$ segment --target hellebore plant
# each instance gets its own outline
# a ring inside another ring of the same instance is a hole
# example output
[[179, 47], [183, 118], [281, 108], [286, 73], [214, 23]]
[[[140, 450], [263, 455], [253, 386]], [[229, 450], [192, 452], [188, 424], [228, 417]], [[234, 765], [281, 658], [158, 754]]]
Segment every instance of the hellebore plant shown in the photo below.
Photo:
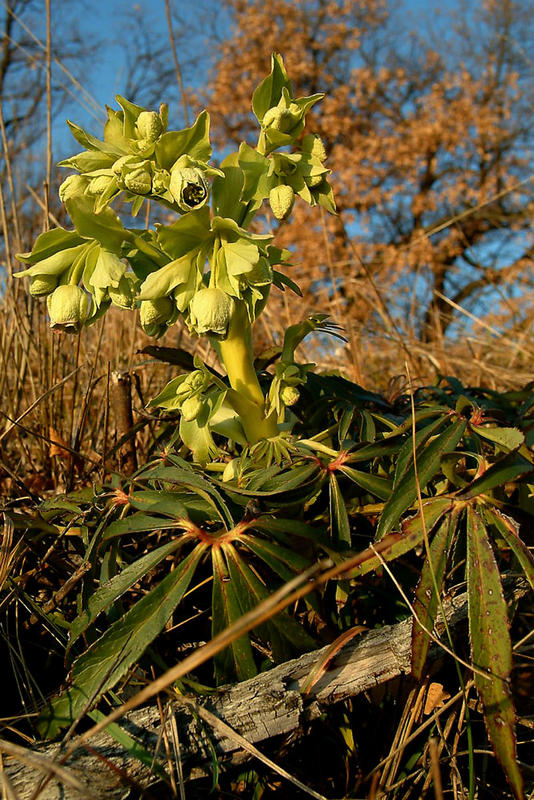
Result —
[[[295, 98], [280, 55], [273, 55], [271, 73], [254, 92], [252, 106], [261, 131], [255, 148], [244, 143], [218, 167], [210, 166], [209, 119], [205, 111], [184, 131], [167, 131], [167, 107], [150, 112], [119, 97], [120, 111], [109, 110], [102, 141], [69, 123], [83, 151], [61, 163], [75, 171], [59, 189], [75, 229], [56, 228], [39, 236], [32, 251], [21, 255], [34, 297], [46, 297], [52, 329], [75, 332], [97, 320], [111, 306], [138, 309], [145, 333], [158, 338], [181, 317], [193, 334], [210, 339], [227, 374], [222, 377], [196, 357], [191, 372], [176, 376], [150, 404], [180, 413], [179, 435], [197, 463], [193, 465], [169, 447], [127, 479], [91, 499], [69, 498], [68, 506], [51, 499], [41, 510], [49, 525], [72, 512], [73, 531], [83, 521], [84, 563], [90, 566], [70, 620], [60, 619], [70, 632], [65, 656], [72, 664], [68, 684], [38, 717], [39, 730], [50, 737], [79, 719], [135, 667], [189, 593], [210, 583], [209, 623], [203, 622], [195, 603], [191, 626], [208, 624], [214, 637], [264, 600], [274, 586], [311, 566], [322, 552], [337, 562], [338, 590], [307, 598], [311, 619], [324, 619], [333, 631], [353, 628], [363, 576], [402, 556], [422, 560], [422, 567], [408, 570], [421, 626], [413, 626], [412, 673], [422, 679], [442, 593], [455, 592], [465, 575], [474, 680], [494, 748], [518, 799], [523, 796], [514, 731], [515, 714], [509, 691], [513, 652], [500, 567], [522, 571], [534, 587], [534, 559], [519, 535], [521, 520], [532, 514], [534, 403], [531, 389], [505, 394], [464, 387], [452, 377], [446, 386], [420, 388], [412, 400], [389, 401], [339, 377], [313, 373], [313, 365], [296, 363], [295, 349], [308, 334], [318, 330], [339, 336], [339, 329], [320, 313], [288, 328], [269, 385], [260, 383], [253, 360], [252, 326], [266, 305], [272, 285], [298, 292], [298, 288], [279, 268], [288, 263], [289, 253], [272, 245], [272, 236], [250, 229], [267, 200], [275, 219], [288, 218], [296, 198], [335, 211], [323, 144], [318, 136], [304, 133], [306, 114], [323, 95]], [[316, 646], [313, 636], [285, 610], [235, 640], [213, 659], [217, 682], [255, 675], [259, 660], [250, 637], [265, 643], [274, 663]], [[147, 199], [159, 203], [176, 221], [147, 230], [125, 227], [110, 206], [120, 196], [136, 216]], [[375, 544], [353, 556], [350, 570], [345, 566], [354, 546], [367, 545], [372, 531]], [[232, 443], [224, 453], [220, 436]], [[198, 571], [203, 578], [191, 589]]]
[[[69, 122], [74, 137], [86, 149], [59, 164], [77, 171], [61, 184], [59, 192], [74, 225], [72, 232], [59, 227], [39, 236], [32, 251], [17, 257], [29, 267], [17, 275], [30, 277], [30, 294], [46, 298], [52, 329], [75, 332], [101, 317], [111, 305], [126, 309], [139, 307], [141, 324], [147, 335], [159, 337], [181, 317], [193, 334], [210, 339], [227, 373], [226, 383], [197, 361], [194, 373], [173, 379], [150, 405], [181, 411], [180, 435], [198, 463], [206, 463], [219, 452], [211, 432], [222, 434], [249, 449], [260, 444], [268, 462], [286, 452], [283, 441], [292, 422], [286, 410], [296, 402], [311, 365], [297, 365], [293, 350], [306, 334], [319, 328], [336, 335], [336, 327], [319, 314], [287, 332], [281, 360], [267, 395], [261, 387], [254, 367], [251, 328], [264, 308], [272, 285], [298, 292], [298, 287], [277, 268], [288, 261], [289, 252], [271, 245], [273, 235], [251, 232], [251, 225], [266, 199], [276, 220], [288, 218], [297, 195], [305, 202], [335, 212], [324, 145], [318, 136], [303, 133], [307, 113], [324, 95], [295, 98], [281, 56], [274, 54], [271, 72], [253, 93], [252, 107], [261, 129], [256, 149], [243, 143], [237, 152], [227, 156], [219, 168], [210, 165], [209, 116], [204, 110], [189, 129], [169, 131], [167, 106], [162, 105], [159, 112], [146, 110], [118, 96], [119, 111], [109, 108], [102, 141]], [[129, 204], [134, 218], [147, 199], [178, 215], [176, 221], [147, 230], [125, 228], [111, 206], [118, 197]]]

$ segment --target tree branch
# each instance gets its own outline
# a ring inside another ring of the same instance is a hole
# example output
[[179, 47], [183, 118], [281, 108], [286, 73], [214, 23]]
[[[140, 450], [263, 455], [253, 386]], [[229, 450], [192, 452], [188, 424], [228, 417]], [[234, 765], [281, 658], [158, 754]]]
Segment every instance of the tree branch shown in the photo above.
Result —
[[[214, 749], [220, 759], [237, 764], [249, 757], [238, 738], [243, 737], [250, 743], [257, 743], [295, 731], [318, 717], [326, 706], [351, 698], [410, 671], [412, 618], [400, 623], [362, 633], [330, 658], [330, 646], [306, 654], [247, 681], [219, 689], [215, 695], [198, 699], [199, 714], [195, 714], [195, 702], [190, 697], [168, 703], [166, 723], [170, 740], [174, 723], [179, 731], [180, 757], [191, 778], [204, 776], [209, 770]], [[60, 746], [44, 744], [27, 750], [0, 741], [0, 751], [4, 752], [4, 768], [0, 775], [9, 797], [25, 800], [32, 798], [41, 780], [50, 772], [54, 775], [38, 795], [39, 800], [119, 799], [123, 797], [125, 782], [148, 786], [157, 779], [154, 769], [144, 764], [108, 733], [101, 733], [94, 738], [90, 748], [76, 750], [65, 764], [59, 765]], [[162, 754], [161, 739], [162, 718], [156, 705], [133, 711], [121, 722], [121, 730], [156, 758]], [[467, 613], [467, 594], [461, 594], [447, 601], [444, 606], [449, 625], [456, 636], [464, 632]], [[526, 582], [505, 580], [506, 595], [516, 600], [527, 593]], [[200, 705], [216, 715], [225, 725], [209, 727], [198, 719], [203, 714]], [[431, 648], [429, 659], [434, 660], [444, 653], [437, 644]], [[316, 678], [307, 694], [302, 689], [311, 676]], [[437, 623], [438, 634], [444, 629], [441, 621]], [[228, 725], [237, 735], [229, 734]]]

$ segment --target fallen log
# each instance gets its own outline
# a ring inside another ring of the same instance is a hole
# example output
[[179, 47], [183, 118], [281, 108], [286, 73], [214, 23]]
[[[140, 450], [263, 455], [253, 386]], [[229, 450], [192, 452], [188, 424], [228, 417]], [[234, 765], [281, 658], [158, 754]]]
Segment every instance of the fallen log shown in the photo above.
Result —
[[[181, 761], [189, 778], [204, 775], [214, 752], [227, 762], [238, 762], [249, 756], [254, 744], [297, 730], [304, 724], [318, 717], [326, 706], [351, 698], [410, 671], [412, 618], [399, 623], [360, 633], [337, 651], [328, 646], [287, 662], [244, 682], [222, 688], [209, 697], [176, 699], [166, 704], [164, 721], [156, 705], [135, 710], [121, 720], [121, 730], [161, 761], [163, 726], [169, 741], [178, 732]], [[127, 783], [148, 786], [158, 778], [152, 765], [143, 763], [106, 731], [96, 735], [89, 746], [80, 746], [61, 764], [61, 746], [45, 744], [29, 749], [0, 741], [3, 764], [0, 774], [5, 796], [11, 800], [90, 800], [118, 800], [124, 797]], [[452, 633], [457, 636], [464, 630], [467, 613], [467, 597], [465, 593], [445, 601], [444, 609]], [[505, 588], [508, 598], [517, 600], [528, 591], [525, 582], [507, 582]], [[435, 659], [443, 653], [442, 648], [435, 643], [430, 649], [429, 660]], [[438, 620], [435, 633], [441, 634], [443, 623]], [[48, 776], [46, 784], [37, 795], [38, 786]]]

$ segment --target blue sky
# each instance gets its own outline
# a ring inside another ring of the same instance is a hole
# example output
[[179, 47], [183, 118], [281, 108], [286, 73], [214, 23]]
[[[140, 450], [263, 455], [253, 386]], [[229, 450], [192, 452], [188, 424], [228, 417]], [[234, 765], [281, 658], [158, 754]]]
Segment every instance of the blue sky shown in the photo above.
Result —
[[[124, 92], [127, 77], [124, 50], [124, 45], [128, 38], [126, 26], [127, 20], [136, 17], [145, 21], [151, 35], [163, 42], [168, 42], [168, 31], [166, 15], [165, 0], [74, 0], [68, 7], [79, 6], [78, 23], [86, 35], [93, 35], [104, 41], [95, 58], [90, 71], [83, 78], [83, 86], [97, 102], [103, 120], [103, 108], [106, 103], [111, 104], [115, 95]], [[201, 84], [206, 78], [210, 62], [209, 57], [210, 25], [219, 35], [229, 30], [229, 20], [220, 3], [215, 0], [169, 0], [171, 8], [180, 19], [193, 30], [198, 30], [206, 12], [206, 29], [197, 34], [199, 53], [198, 62], [193, 70], [191, 56], [178, 52], [186, 81]], [[439, 25], [452, 9], [458, 6], [459, 0], [433, 0], [429, 3], [418, 0], [399, 0], [398, 4], [402, 11], [402, 19], [407, 28], [417, 30], [422, 24]], [[77, 103], [74, 98], [68, 98], [62, 115], [98, 132], [100, 125], [85, 108]], [[67, 140], [61, 135], [62, 120], [57, 120], [54, 129], [54, 137], [61, 148]], [[170, 64], [173, 57], [169, 48], [167, 56]], [[179, 35], [179, 23], [175, 22], [175, 33]], [[54, 14], [54, 4], [52, 0], [52, 14]]]

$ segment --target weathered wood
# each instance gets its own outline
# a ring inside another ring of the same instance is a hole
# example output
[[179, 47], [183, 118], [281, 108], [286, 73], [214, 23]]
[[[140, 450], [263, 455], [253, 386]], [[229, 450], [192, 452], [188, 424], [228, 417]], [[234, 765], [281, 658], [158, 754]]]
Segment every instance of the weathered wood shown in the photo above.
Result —
[[[330, 651], [328, 646], [285, 663], [242, 683], [221, 688], [215, 695], [197, 700], [250, 743], [256, 743], [297, 730], [303, 723], [315, 719], [324, 707], [366, 691], [410, 671], [412, 619], [400, 623], [362, 633], [349, 642], [330, 660], [323, 664]], [[76, 800], [92, 798], [118, 800], [125, 795], [126, 788], [118, 772], [105, 764], [108, 760], [132, 780], [146, 786], [155, 778], [150, 769], [131, 757], [108, 733], [99, 733], [92, 742], [90, 750], [82, 747], [71, 755], [63, 766], [74, 780], [69, 784], [56, 773], [39, 795], [40, 800]], [[174, 714], [179, 734], [181, 757], [190, 777], [212, 759], [208, 740], [219, 755], [227, 760], [240, 761], [243, 756], [242, 747], [225, 730], [209, 728], [197, 719], [189, 704], [175, 701], [167, 707], [168, 715]], [[46, 770], [46, 761], [59, 758], [59, 746], [44, 745], [29, 751], [30, 761], [4, 749], [4, 784], [7, 798], [30, 800]], [[120, 726], [152, 753], [163, 753], [161, 718], [156, 705], [134, 711], [122, 721]], [[465, 629], [467, 610], [467, 594], [462, 594], [446, 603], [444, 611], [455, 634]], [[301, 689], [318, 664], [322, 664], [318, 679], [304, 696]], [[519, 597], [526, 593], [526, 586], [518, 584], [507, 594]], [[442, 653], [441, 647], [433, 645], [428, 658], [435, 658]], [[75, 787], [74, 782], [82, 782], [84, 789], [80, 790]], [[170, 739], [170, 715], [166, 724]]]

